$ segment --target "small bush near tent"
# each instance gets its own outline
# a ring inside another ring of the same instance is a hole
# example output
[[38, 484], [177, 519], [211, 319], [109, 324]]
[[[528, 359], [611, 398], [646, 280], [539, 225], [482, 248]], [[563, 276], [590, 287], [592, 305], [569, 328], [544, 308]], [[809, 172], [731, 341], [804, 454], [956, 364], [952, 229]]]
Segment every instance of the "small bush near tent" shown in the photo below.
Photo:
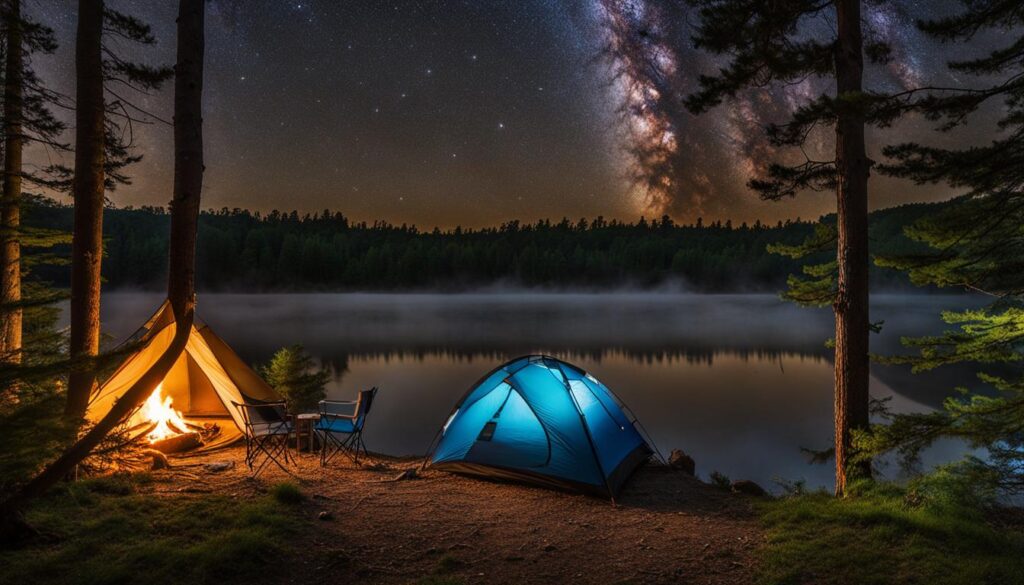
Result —
[[267, 382], [287, 401], [289, 412], [296, 413], [316, 411], [319, 401], [326, 397], [325, 387], [331, 376], [326, 370], [316, 368], [313, 359], [300, 344], [279, 349], [268, 364], [262, 368], [262, 373]]

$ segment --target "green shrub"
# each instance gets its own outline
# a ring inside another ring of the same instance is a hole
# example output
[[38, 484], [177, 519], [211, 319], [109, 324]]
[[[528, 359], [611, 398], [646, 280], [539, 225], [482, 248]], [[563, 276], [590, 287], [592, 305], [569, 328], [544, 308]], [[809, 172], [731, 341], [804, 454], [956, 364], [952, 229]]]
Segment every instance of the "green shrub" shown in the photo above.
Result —
[[731, 490], [732, 483], [729, 477], [717, 471], [712, 471], [710, 475], [710, 483], [714, 486], [726, 490]]
[[998, 473], [989, 465], [975, 465], [969, 457], [963, 461], [938, 467], [933, 472], [913, 480], [908, 486], [906, 497], [908, 504], [928, 507], [935, 510], [956, 513], [974, 513], [993, 507], [998, 499]]
[[967, 585], [1015, 582], [1024, 571], [1024, 531], [1019, 527], [997, 527], [989, 524], [980, 510], [967, 504], [973, 500], [964, 497], [963, 487], [940, 475], [914, 482], [918, 486], [905, 488], [889, 482], [860, 481], [851, 486], [848, 497], [839, 499], [823, 492], [787, 497], [759, 504], [766, 535], [760, 552], [759, 581], [766, 584], [867, 585], [888, 585], [894, 583], [917, 583], [933, 585]]
[[318, 406], [318, 402], [326, 397], [325, 386], [330, 379], [330, 373], [324, 369], [315, 368], [314, 360], [300, 344], [278, 350], [269, 363], [261, 368], [261, 373], [269, 384], [280, 393], [287, 403], [290, 412], [297, 413], [315, 411]]

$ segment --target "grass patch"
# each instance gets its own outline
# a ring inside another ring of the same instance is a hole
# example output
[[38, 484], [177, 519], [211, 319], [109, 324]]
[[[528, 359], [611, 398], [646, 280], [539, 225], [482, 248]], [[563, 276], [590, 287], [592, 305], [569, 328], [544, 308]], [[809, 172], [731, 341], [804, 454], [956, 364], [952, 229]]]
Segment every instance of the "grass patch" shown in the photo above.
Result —
[[269, 497], [249, 502], [221, 496], [157, 496], [138, 493], [137, 487], [147, 481], [147, 476], [117, 476], [69, 484], [41, 500], [27, 512], [28, 521], [45, 536], [20, 550], [0, 551], [0, 583], [77, 584], [152, 584], [257, 582], [282, 569], [276, 559], [290, 552], [289, 544], [305, 522], [290, 508]]
[[275, 500], [281, 503], [291, 505], [297, 505], [305, 500], [305, 495], [295, 483], [288, 481], [283, 481], [271, 486], [270, 493]]
[[416, 581], [416, 585], [464, 585], [464, 581], [455, 577], [432, 575], [430, 576], [424, 577]]
[[1024, 531], [998, 528], [988, 522], [977, 508], [960, 503], [956, 498], [931, 498], [921, 502], [916, 494], [890, 484], [864, 484], [858, 486], [853, 497], [839, 500], [823, 493], [799, 495], [760, 504], [767, 537], [761, 552], [760, 582], [773, 585], [836, 584], [880, 585], [884, 584], [971, 585], [1013, 583], [1024, 573]]
[[446, 554], [438, 559], [437, 565], [432, 574], [422, 577], [415, 582], [414, 585], [464, 585], [463, 579], [450, 574], [462, 568], [465, 564], [454, 556]]
[[0, 404], [0, 439], [4, 447], [0, 455], [0, 497], [7, 495], [16, 487], [34, 476], [42, 463], [56, 457], [67, 443], [77, 435], [76, 427], [63, 417], [64, 397], [56, 391], [41, 391], [22, 396], [23, 402], [14, 407]]
[[445, 555], [438, 560], [438, 565], [434, 573], [439, 574], [450, 573], [459, 569], [463, 564], [460, 560], [450, 555]]

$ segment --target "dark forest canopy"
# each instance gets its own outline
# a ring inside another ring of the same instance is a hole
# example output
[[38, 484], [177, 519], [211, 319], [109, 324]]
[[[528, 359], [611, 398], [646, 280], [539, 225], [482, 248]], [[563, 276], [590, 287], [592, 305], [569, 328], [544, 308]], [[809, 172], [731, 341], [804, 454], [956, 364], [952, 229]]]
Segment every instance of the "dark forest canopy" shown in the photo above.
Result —
[[[578, 288], [654, 287], [676, 283], [688, 290], [708, 292], [739, 291], [777, 291], [784, 288], [787, 275], [799, 271], [802, 262], [767, 252], [767, 245], [777, 243], [798, 244], [811, 234], [816, 222], [797, 220], [772, 225], [720, 222], [677, 225], [667, 218], [626, 223], [601, 218], [523, 223], [513, 220], [494, 228], [421, 231], [414, 226], [349, 221], [341, 212], [325, 211], [312, 214], [274, 211], [268, 214], [225, 208], [201, 213], [197, 265], [198, 283], [202, 290], [260, 291], [407, 290], [426, 289], [457, 290], [496, 284], [533, 287]], [[106, 208], [104, 221], [106, 248], [103, 271], [107, 288], [160, 288], [165, 278], [169, 215], [164, 208]], [[887, 255], [917, 250], [902, 234], [903, 227], [942, 204], [909, 204], [872, 213], [871, 225], [873, 253]], [[26, 224], [70, 231], [72, 208], [47, 199], [37, 199], [26, 209]], [[904, 275], [876, 267], [872, 276], [875, 288], [909, 287]], [[66, 267], [39, 268], [35, 275], [61, 288], [67, 284]], [[825, 216], [818, 221], [834, 221], [834, 216]]]

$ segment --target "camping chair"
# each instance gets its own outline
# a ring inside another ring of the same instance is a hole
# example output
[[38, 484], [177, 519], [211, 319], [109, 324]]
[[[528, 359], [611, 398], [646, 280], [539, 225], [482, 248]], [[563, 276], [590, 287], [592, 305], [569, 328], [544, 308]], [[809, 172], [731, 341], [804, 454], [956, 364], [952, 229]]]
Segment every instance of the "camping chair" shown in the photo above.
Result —
[[255, 478], [271, 460], [284, 471], [288, 472], [285, 464], [291, 462], [288, 450], [288, 442], [293, 426], [289, 419], [285, 402], [250, 404], [231, 402], [242, 413], [246, 446], [245, 462]]
[[374, 387], [368, 390], [360, 391], [356, 401], [334, 401], [324, 400], [319, 402], [320, 418], [316, 426], [317, 433], [321, 438], [321, 465], [324, 466], [339, 453], [344, 453], [358, 465], [360, 453], [368, 455], [362, 436], [365, 420], [369, 412], [378, 389]]

